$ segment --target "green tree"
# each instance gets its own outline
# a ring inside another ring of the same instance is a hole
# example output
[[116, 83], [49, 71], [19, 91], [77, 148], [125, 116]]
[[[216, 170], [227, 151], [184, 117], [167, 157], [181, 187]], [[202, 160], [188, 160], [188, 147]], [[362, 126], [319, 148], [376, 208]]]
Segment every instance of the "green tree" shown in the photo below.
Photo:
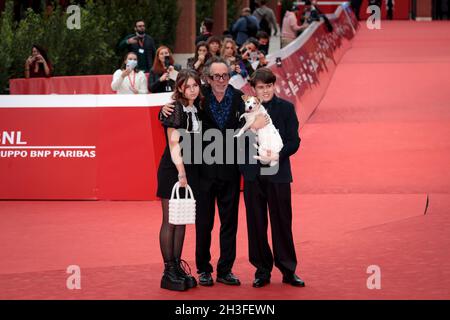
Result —
[[130, 33], [134, 32], [134, 24], [137, 19], [145, 19], [147, 32], [152, 36], [157, 44], [164, 44], [173, 48], [175, 41], [179, 11], [176, 0], [137, 0], [133, 1], [125, 0], [88, 0], [80, 7], [81, 23], [81, 29], [67, 29], [68, 13], [59, 5], [59, 1], [54, 1], [52, 10], [42, 10], [38, 13], [28, 8], [18, 23], [14, 23], [13, 1], [9, 0], [4, 11], [0, 17], [0, 58], [2, 62], [0, 68], [0, 93], [4, 92], [9, 79], [23, 77], [25, 60], [31, 53], [32, 44], [39, 44], [48, 50], [48, 55], [54, 68], [54, 75], [73, 75], [110, 74], [119, 67], [124, 52], [118, 49], [117, 45], [121, 39]]

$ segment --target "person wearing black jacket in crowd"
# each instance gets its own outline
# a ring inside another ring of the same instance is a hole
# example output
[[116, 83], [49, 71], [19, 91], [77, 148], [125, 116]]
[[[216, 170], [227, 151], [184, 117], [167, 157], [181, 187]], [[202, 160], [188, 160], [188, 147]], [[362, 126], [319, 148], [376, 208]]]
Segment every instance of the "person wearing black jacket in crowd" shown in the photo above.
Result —
[[138, 69], [145, 72], [149, 72], [152, 66], [155, 57], [156, 51], [156, 46], [153, 38], [145, 33], [145, 22], [142, 20], [137, 20], [135, 23], [135, 34], [131, 34], [124, 38], [119, 44], [119, 48], [123, 49], [127, 48], [128, 52], [134, 52], [138, 57]]
[[[264, 166], [259, 162], [252, 164], [247, 161], [239, 166], [244, 178], [244, 199], [246, 208], [249, 250], [249, 257], [251, 264], [256, 267], [255, 279], [252, 285], [257, 288], [262, 287], [270, 283], [273, 264], [280, 270], [283, 276], [282, 282], [301, 287], [305, 286], [305, 282], [295, 274], [297, 263], [292, 231], [292, 219], [291, 184], [293, 180], [289, 158], [297, 152], [300, 144], [300, 138], [298, 133], [299, 125], [294, 105], [289, 102], [278, 97], [274, 94], [276, 77], [270, 69], [262, 68], [255, 71], [250, 80], [251, 85], [255, 88], [256, 94], [270, 115], [273, 125], [278, 129], [284, 145], [279, 154], [268, 152], [267, 159], [264, 155], [255, 157], [265, 163], [275, 159], [279, 163], [274, 167]], [[269, 245], [267, 232], [268, 224], [268, 209], [271, 224], [273, 255]], [[245, 154], [255, 154], [256, 150], [252, 153], [249, 149], [255, 147], [250, 143]]]
[[306, 23], [310, 24], [315, 21], [320, 21], [321, 17], [323, 20], [328, 32], [332, 32], [333, 30], [333, 26], [326, 15], [320, 10], [317, 4], [317, 0], [305, 0], [305, 8], [301, 19], [302, 23]]
[[206, 42], [212, 35], [212, 30], [214, 23], [214, 21], [210, 18], [205, 18], [202, 22], [200, 28], [200, 35], [196, 37], [195, 44], [197, 45], [200, 41], [204, 41]]

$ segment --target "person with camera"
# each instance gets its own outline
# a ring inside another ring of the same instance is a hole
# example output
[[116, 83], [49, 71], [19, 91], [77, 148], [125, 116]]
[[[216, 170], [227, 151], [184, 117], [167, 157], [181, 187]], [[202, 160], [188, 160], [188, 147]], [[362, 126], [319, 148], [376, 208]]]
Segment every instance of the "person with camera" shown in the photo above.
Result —
[[144, 73], [137, 68], [138, 63], [138, 59], [137, 55], [133, 52], [126, 53], [126, 55], [122, 64], [121, 68], [116, 71], [113, 76], [113, 80], [111, 84], [111, 88], [119, 94], [148, 94], [147, 79]]
[[153, 38], [145, 33], [145, 23], [143, 19], [135, 21], [135, 33], [127, 36], [119, 43], [119, 49], [124, 49], [126, 48], [128, 52], [133, 52], [137, 55], [138, 59], [138, 68], [146, 73], [149, 72], [150, 69], [155, 56], [156, 48]]
[[148, 83], [150, 92], [154, 93], [171, 92], [175, 89], [175, 82], [173, 79], [174, 77], [171, 78], [171, 74], [174, 75], [175, 70], [180, 68], [179, 66], [175, 66], [173, 56], [169, 48], [165, 46], [160, 46], [157, 50], [153, 65], [149, 75], [149, 83]]
[[265, 55], [269, 54], [270, 39], [269, 35], [264, 31], [261, 30], [257, 32], [256, 37], [256, 38], [258, 41], [259, 47], [258, 45], [259, 51], [260, 51]]
[[298, 32], [306, 29], [310, 25], [305, 21], [302, 25], [298, 25], [297, 20], [296, 12], [297, 10], [297, 6], [293, 4], [293, 1], [290, 1], [290, 9], [286, 11], [283, 20], [282, 24], [281, 41], [281, 49], [296, 39]]
[[40, 46], [36, 44], [32, 46], [32, 54], [27, 59], [25, 63], [25, 78], [50, 77], [52, 72], [52, 66], [49, 60], [45, 49]]
[[250, 76], [259, 68], [266, 66], [268, 62], [264, 54], [258, 50], [259, 46], [257, 39], [253, 38], [249, 38], [244, 44], [240, 50], [242, 60], [245, 66], [245, 68], [249, 76]]
[[[328, 18], [319, 8], [317, 2], [317, 0], [305, 0], [305, 8], [303, 14], [302, 12], [301, 22], [304, 23], [310, 24], [316, 21], [319, 22], [322, 18], [326, 27], [328, 32], [332, 32], [333, 30], [333, 26]], [[304, 30], [300, 30], [298, 34], [299, 35]]]
[[241, 75], [245, 80], [248, 75], [244, 64], [241, 59], [237, 54], [237, 47], [235, 41], [229, 38], [226, 38], [223, 43], [222, 51], [220, 56], [230, 65], [231, 71], [231, 77], [237, 75]]

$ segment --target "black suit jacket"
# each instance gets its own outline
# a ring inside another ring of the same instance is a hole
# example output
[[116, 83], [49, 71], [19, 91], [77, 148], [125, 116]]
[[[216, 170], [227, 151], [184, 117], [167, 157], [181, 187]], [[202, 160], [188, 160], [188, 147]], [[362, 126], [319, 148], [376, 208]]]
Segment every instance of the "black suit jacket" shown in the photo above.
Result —
[[[231, 129], [235, 131], [242, 126], [242, 121], [239, 120], [240, 115], [244, 112], [245, 108], [242, 98], [243, 93], [230, 85], [229, 85], [228, 89], [233, 91], [233, 94], [231, 110], [224, 129], [220, 129], [215, 120], [210, 107], [211, 88], [208, 86], [202, 86], [202, 94], [205, 97], [199, 112], [199, 117], [202, 122], [202, 126], [203, 136], [208, 129], [216, 129], [222, 131], [223, 143], [220, 145], [223, 149], [223, 163], [206, 164], [204, 158], [200, 171], [200, 176], [208, 178], [218, 178], [224, 180], [240, 179], [240, 174], [237, 162], [237, 155], [236, 140], [231, 133], [226, 136], [226, 130]], [[234, 153], [230, 164], [227, 164], [227, 145], [233, 149]], [[203, 150], [215, 141], [203, 141]], [[215, 151], [211, 153], [215, 156]]]
[[[269, 103], [263, 103], [270, 116], [275, 127], [278, 129], [284, 145], [279, 155], [278, 171], [276, 171], [276, 167], [270, 168], [270, 170], [277, 173], [268, 176], [269, 181], [276, 183], [289, 183], [293, 181], [289, 157], [297, 152], [300, 144], [299, 129], [299, 124], [294, 105], [291, 103], [275, 96]], [[240, 170], [247, 181], [251, 181], [255, 180], [257, 176], [261, 175], [262, 169], [269, 169], [268, 166], [263, 166], [258, 162], [255, 164], [251, 164], [247, 163], [239, 165]], [[246, 154], [255, 154], [256, 152], [251, 142], [245, 146]], [[252, 152], [249, 148], [253, 148]]]

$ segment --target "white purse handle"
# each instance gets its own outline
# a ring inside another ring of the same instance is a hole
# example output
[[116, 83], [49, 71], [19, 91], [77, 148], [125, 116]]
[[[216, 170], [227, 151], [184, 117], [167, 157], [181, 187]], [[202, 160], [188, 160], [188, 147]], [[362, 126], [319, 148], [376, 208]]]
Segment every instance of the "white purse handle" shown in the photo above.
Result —
[[[176, 182], [173, 187], [172, 189], [171, 196], [170, 200], [176, 199], [180, 199], [179, 191], [180, 187], [180, 183], [178, 182]], [[193, 192], [190, 186], [186, 184], [186, 188], [185, 199], [191, 199], [195, 200], [193, 194]], [[175, 195], [176, 193], [176, 198], [174, 197]], [[190, 194], [190, 198], [189, 196]]]

